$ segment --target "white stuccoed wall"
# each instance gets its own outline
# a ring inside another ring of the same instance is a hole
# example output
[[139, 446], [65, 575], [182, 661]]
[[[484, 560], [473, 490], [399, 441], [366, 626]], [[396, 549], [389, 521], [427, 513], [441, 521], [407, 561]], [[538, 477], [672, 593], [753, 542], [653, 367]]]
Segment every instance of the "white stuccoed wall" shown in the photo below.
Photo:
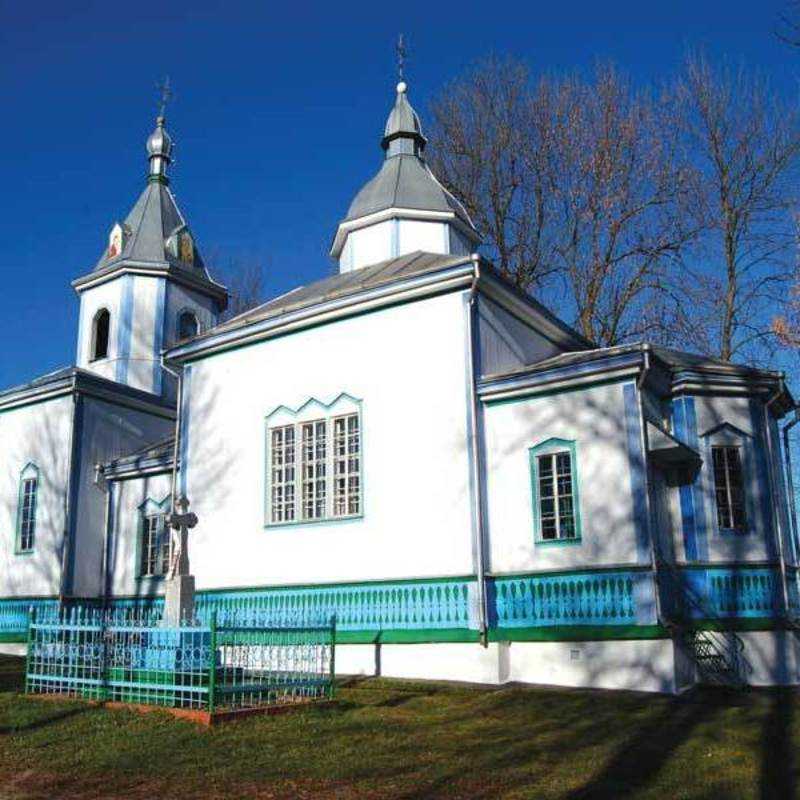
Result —
[[[624, 412], [622, 383], [584, 390], [485, 406], [485, 429], [487, 455], [488, 517], [491, 571], [497, 573], [594, 567], [612, 564], [637, 564], [637, 552]], [[529, 454], [529, 448], [552, 437], [576, 441], [582, 525], [582, 543], [574, 545], [535, 545]]]
[[[77, 365], [112, 380], [117, 379], [123, 339], [128, 335], [129, 341], [123, 382], [130, 386], [160, 395], [166, 383], [166, 394], [172, 395], [172, 378], [163, 378], [160, 366], [160, 351], [176, 342], [177, 318], [182, 310], [191, 310], [196, 314], [201, 331], [211, 328], [217, 319], [213, 300], [163, 278], [138, 275], [122, 275], [101, 285], [82, 292], [77, 357]], [[107, 308], [111, 315], [108, 358], [97, 361], [91, 361], [94, 316], [102, 308]], [[123, 298], [129, 290], [131, 299], [129, 334], [121, 334]], [[126, 283], [131, 285], [126, 291]]]
[[[12, 410], [0, 412], [0, 439], [3, 456], [0, 466], [0, 597], [49, 595], [58, 594], [61, 572], [61, 552], [65, 523], [65, 502], [67, 493], [73, 408], [72, 397], [66, 396]], [[34, 546], [33, 554], [15, 555], [15, 544], [20, 473], [29, 462], [35, 463], [40, 470]]]
[[[468, 489], [465, 318], [463, 293], [454, 293], [353, 318], [215, 356], [191, 365], [188, 429], [188, 495], [201, 521], [193, 533], [192, 566], [200, 588], [345, 581], [469, 574], [472, 570], [471, 521]], [[265, 417], [281, 404], [295, 408], [313, 396], [327, 404], [343, 391], [363, 401], [364, 519], [265, 528]]]
[[[147, 477], [114, 482], [114, 511], [113, 528], [114, 532], [109, 553], [109, 566], [112, 579], [111, 586], [112, 594], [118, 596], [136, 595], [147, 596], [162, 593], [164, 581], [156, 578], [145, 578], [137, 579], [138, 540], [140, 516], [140, 506], [149, 498], [159, 503], [171, 493], [171, 472]], [[194, 542], [190, 540], [190, 563], [194, 557]]]

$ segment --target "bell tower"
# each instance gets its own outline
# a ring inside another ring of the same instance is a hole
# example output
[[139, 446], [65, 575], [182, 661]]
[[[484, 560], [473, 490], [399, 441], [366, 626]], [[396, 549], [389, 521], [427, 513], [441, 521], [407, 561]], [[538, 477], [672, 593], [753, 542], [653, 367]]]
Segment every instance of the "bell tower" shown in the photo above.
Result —
[[227, 290], [210, 277], [197, 248], [194, 237], [170, 190], [168, 169], [172, 159], [173, 141], [167, 130], [162, 106], [155, 128], [147, 140], [148, 168], [147, 184], [129, 214], [122, 220], [112, 223], [102, 255], [94, 268], [72, 284], [81, 299], [76, 365], [113, 381], [157, 395], [170, 395], [173, 382], [161, 367], [161, 351], [181, 339], [196, 335], [214, 326], [227, 303]]

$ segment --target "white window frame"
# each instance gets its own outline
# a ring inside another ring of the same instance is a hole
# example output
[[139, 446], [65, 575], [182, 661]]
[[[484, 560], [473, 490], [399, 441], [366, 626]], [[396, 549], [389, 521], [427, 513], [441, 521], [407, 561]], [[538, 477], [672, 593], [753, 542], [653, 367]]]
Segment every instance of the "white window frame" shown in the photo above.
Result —
[[[363, 421], [360, 402], [343, 393], [332, 403], [324, 404], [312, 398], [295, 411], [282, 405], [267, 417], [266, 433], [265, 496], [265, 527], [273, 527], [294, 524], [310, 524], [361, 518], [364, 508], [363, 475]], [[294, 451], [291, 455], [283, 448], [280, 432], [285, 436], [289, 429], [293, 430]], [[293, 465], [293, 480], [287, 480], [286, 467], [287, 457]], [[293, 505], [285, 506], [288, 486]], [[342, 424], [345, 428], [344, 441], [340, 437]], [[345, 481], [343, 495], [341, 489], [341, 480]]]
[[[745, 454], [742, 445], [729, 442], [711, 442], [711, 478], [714, 496], [714, 506], [717, 517], [717, 525], [720, 530], [738, 533], [746, 533], [748, 529], [747, 486], [745, 467]], [[731, 450], [737, 453], [740, 478], [740, 485], [739, 490], [741, 495], [739, 504], [741, 508], [742, 524], [737, 527], [734, 523], [734, 513], [733, 490], [731, 482], [731, 472], [729, 460], [729, 454]], [[714, 461], [714, 452], [718, 450], [724, 452], [724, 487], [727, 506], [726, 512], [730, 518], [731, 525], [725, 527], [720, 510], [718, 496], [717, 473], [716, 465]]]

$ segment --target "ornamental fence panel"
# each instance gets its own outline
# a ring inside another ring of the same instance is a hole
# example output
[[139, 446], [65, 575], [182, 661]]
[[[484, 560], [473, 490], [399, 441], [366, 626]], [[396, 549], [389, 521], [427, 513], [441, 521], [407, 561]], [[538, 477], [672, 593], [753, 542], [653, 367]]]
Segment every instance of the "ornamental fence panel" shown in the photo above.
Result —
[[106, 609], [78, 606], [30, 612], [25, 692], [207, 711], [260, 708], [333, 698], [335, 662], [335, 620], [322, 627], [217, 627], [215, 613], [208, 623], [198, 620], [187, 621], [179, 627], [162, 627], [157, 610], [131, 607]]

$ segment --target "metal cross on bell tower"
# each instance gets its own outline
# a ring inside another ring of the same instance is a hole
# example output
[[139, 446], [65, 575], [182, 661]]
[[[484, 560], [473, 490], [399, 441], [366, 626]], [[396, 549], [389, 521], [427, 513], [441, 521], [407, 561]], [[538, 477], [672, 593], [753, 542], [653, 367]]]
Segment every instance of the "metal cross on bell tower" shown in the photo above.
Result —
[[161, 82], [156, 84], [159, 94], [158, 106], [159, 110], [158, 115], [159, 118], [164, 118], [167, 104], [172, 100], [173, 94], [170, 83], [170, 79], [167, 74]]

